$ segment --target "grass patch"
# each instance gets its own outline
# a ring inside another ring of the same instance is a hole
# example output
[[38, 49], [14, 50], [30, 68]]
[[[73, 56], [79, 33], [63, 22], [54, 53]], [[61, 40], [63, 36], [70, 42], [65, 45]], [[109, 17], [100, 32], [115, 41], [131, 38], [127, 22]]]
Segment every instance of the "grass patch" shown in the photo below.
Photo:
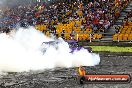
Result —
[[89, 46], [91, 47], [93, 51], [101, 51], [114, 52], [132, 52], [132, 47], [125, 47], [111, 46]]

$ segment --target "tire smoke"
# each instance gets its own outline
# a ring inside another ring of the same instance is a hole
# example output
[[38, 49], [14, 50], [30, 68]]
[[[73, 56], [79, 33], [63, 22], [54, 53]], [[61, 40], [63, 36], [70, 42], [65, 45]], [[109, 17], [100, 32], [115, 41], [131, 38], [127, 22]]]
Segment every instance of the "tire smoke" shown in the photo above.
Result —
[[41, 52], [42, 48], [41, 46], [43, 42], [53, 41], [57, 41], [52, 38], [49, 38], [39, 31], [38, 31], [32, 27], [31, 27], [27, 29], [20, 28], [15, 32], [17, 33], [12, 33], [9, 35], [7, 35], [3, 33], [0, 34], [0, 71], [9, 72], [18, 72], [34, 70], [38, 70], [51, 69], [57, 67], [76, 67], [81, 65], [86, 66], [94, 66], [100, 63], [100, 58], [98, 54], [93, 54], [89, 53], [86, 49], [82, 49], [79, 51], [75, 51], [73, 54], [68, 52], [70, 52], [70, 49], [68, 43], [64, 41], [64, 40], [60, 38], [59, 41], [61, 41], [58, 45], [58, 49], [55, 49], [54, 46], [49, 46], [44, 54]]

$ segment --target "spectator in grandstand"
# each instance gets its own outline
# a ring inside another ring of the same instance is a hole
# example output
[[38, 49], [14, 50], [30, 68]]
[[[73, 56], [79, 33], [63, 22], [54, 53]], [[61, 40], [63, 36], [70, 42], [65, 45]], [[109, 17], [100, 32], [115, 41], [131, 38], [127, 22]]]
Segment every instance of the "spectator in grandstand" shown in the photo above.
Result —
[[[13, 8], [11, 8], [4, 12], [3, 23], [3, 25], [10, 27], [8, 28], [16, 27], [16, 24], [24, 19], [32, 26], [39, 25], [46, 25], [46, 30], [41, 30], [44, 32], [51, 30], [53, 32], [51, 33], [56, 33], [57, 28], [56, 26], [60, 24], [62, 24], [63, 27], [65, 25], [63, 24], [68, 24], [72, 25], [70, 23], [74, 24], [71, 29], [79, 27], [81, 30], [85, 30], [88, 28], [93, 30], [91, 31], [96, 33], [101, 32], [107, 32], [109, 26], [113, 24], [115, 20], [115, 18], [119, 16], [121, 10], [120, 5], [115, 7], [114, 1], [112, 0], [88, 0], [88, 2], [84, 4], [81, 0], [79, 1], [74, 0], [69, 3], [68, 2], [64, 2], [54, 3], [50, 5], [47, 8], [44, 4], [30, 5], [20, 6], [20, 5]], [[60, 32], [62, 32], [62, 37], [65, 32], [64, 30]], [[121, 5], [124, 5], [123, 2], [120, 2]], [[81, 23], [77, 23], [77, 21], [81, 21]], [[131, 13], [129, 16], [129, 13], [127, 17], [131, 16]], [[73, 29], [72, 31], [74, 31]]]

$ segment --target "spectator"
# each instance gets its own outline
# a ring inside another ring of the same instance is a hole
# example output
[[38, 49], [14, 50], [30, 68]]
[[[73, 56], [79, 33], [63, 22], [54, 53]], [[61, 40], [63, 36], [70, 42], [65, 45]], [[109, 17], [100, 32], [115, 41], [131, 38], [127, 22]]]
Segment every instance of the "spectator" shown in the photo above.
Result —
[[[84, 31], [88, 28], [94, 29], [93, 30], [93, 32], [106, 32], [107, 29], [108, 31], [109, 26], [113, 24], [115, 22], [115, 18], [116, 18], [120, 15], [120, 11], [121, 11], [120, 5], [125, 6], [123, 5], [129, 2], [127, 0], [123, 1], [116, 0], [115, 2], [112, 0], [88, 0], [88, 2], [84, 4], [82, 1], [72, 0], [70, 3], [66, 2], [62, 2], [50, 4], [48, 7], [44, 4], [39, 4], [33, 5], [35, 4], [24, 5], [26, 6], [19, 5], [15, 7], [11, 8], [7, 7], [9, 8], [3, 12], [4, 16], [2, 18], [2, 24], [4, 27], [6, 26], [10, 28], [12, 28], [16, 27], [16, 24], [20, 22], [24, 19], [32, 26], [39, 25], [46, 25], [47, 31], [50, 30], [54, 31], [54, 33], [56, 33], [57, 27], [54, 27], [60, 24], [68, 24], [72, 25], [71, 28], [75, 27], [79, 28]], [[129, 13], [127, 17], [132, 16]], [[64, 32], [63, 30], [63, 32], [61, 31], [63, 34]]]

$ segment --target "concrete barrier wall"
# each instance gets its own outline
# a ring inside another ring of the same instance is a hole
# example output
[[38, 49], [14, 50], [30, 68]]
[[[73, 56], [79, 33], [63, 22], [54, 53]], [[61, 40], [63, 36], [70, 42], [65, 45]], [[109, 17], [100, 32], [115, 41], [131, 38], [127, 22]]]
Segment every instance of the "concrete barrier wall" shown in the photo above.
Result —
[[80, 45], [87, 46], [117, 46], [128, 47], [132, 47], [132, 42], [79, 42]]
[[131, 56], [132, 58], [132, 52], [95, 52], [93, 53], [97, 53], [101, 55], [102, 56]]

